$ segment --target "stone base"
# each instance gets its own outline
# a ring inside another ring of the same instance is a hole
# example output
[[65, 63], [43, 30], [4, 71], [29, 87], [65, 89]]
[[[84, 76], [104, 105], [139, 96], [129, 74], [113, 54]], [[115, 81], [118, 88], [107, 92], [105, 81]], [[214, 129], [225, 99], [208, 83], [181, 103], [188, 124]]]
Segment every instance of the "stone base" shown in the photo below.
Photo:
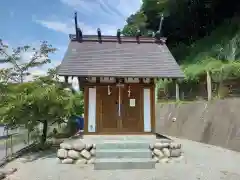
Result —
[[58, 149], [57, 156], [59, 160], [62, 164], [93, 164], [95, 160], [96, 145], [92, 144], [87, 144], [81, 139], [75, 139], [75, 138], [65, 142], [61, 143], [60, 145], [60, 149]]
[[[113, 164], [115, 162], [116, 166], [121, 166], [118, 164], [122, 164], [122, 167], [130, 167], [130, 163], [129, 158], [132, 162], [132, 159], [135, 160], [141, 159], [141, 161], [135, 163], [144, 164], [149, 167], [152, 167], [152, 163], [167, 163], [181, 160], [183, 158], [183, 154], [181, 144], [175, 143], [171, 140], [167, 139], [157, 139], [149, 137], [136, 136], [121, 136], [117, 137], [107, 136], [105, 137], [95, 136], [88, 139], [73, 138], [64, 142], [60, 144], [60, 148], [57, 153], [58, 161], [63, 164], [100, 164], [105, 166], [107, 160]], [[131, 167], [132, 166], [140, 168], [132, 163]], [[124, 161], [118, 161], [120, 160], [124, 158]], [[96, 143], [98, 148], [96, 151]], [[99, 167], [95, 169], [103, 169]]]
[[152, 152], [152, 157], [156, 163], [168, 163], [172, 161], [174, 161], [174, 159], [178, 160], [183, 158], [183, 153], [181, 148], [181, 144], [175, 143], [171, 140], [165, 139], [161, 139], [163, 140], [159, 140], [154, 144], [150, 144], [150, 146], [149, 147]]

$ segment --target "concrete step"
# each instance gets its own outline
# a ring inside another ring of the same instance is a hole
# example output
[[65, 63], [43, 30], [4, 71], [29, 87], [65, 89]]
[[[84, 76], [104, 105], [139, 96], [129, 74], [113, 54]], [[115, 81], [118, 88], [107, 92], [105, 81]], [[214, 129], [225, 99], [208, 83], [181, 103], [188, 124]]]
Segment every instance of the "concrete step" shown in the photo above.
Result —
[[95, 143], [105, 141], [111, 140], [118, 141], [148, 141], [148, 142], [155, 141], [156, 139], [156, 135], [84, 135], [84, 139], [88, 141], [89, 142]]
[[102, 159], [96, 159], [94, 166], [94, 169], [97, 170], [110, 170], [127, 169], [154, 169], [156, 163], [150, 158], [125, 158], [121, 159], [106, 158]]
[[96, 158], [151, 158], [152, 155], [150, 150], [148, 149], [97, 149], [96, 152]]
[[114, 141], [105, 141], [101, 143], [97, 143], [96, 146], [97, 149], [102, 149], [100, 150], [105, 149], [148, 149], [150, 144], [148, 141], [116, 141], [112, 140]]

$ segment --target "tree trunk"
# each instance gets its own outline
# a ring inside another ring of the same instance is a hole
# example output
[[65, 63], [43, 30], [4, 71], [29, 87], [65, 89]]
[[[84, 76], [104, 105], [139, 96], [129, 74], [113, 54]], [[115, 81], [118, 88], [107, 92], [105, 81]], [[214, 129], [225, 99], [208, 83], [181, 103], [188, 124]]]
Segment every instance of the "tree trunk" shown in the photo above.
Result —
[[46, 119], [43, 123], [43, 128], [41, 142], [43, 145], [46, 141], [47, 137], [48, 123]]
[[211, 76], [209, 71], [207, 71], [207, 86], [208, 100], [209, 102], [212, 98], [212, 83]]
[[21, 71], [20, 76], [20, 83], [23, 83], [23, 73]]

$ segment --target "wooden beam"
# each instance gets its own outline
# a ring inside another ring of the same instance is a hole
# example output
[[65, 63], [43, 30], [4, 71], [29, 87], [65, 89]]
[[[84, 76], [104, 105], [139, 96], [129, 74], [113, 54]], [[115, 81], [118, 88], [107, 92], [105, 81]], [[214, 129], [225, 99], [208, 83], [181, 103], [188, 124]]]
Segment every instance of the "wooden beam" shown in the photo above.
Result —
[[96, 77], [96, 83], [100, 83], [100, 77]]
[[209, 102], [212, 98], [212, 87], [211, 76], [209, 71], [207, 71], [206, 75], [207, 73], [206, 81], [207, 79], [207, 86], [208, 100]]
[[154, 78], [151, 78], [150, 80], [150, 84], [154, 85], [155, 83]]

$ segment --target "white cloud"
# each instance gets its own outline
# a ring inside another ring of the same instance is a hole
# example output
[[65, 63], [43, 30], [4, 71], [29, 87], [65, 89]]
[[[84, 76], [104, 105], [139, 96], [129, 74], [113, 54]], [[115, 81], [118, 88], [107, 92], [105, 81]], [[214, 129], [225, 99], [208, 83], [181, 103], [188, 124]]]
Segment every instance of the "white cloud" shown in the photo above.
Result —
[[117, 10], [118, 8], [120, 12], [121, 11], [125, 17], [126, 18], [130, 16], [132, 14], [138, 11], [139, 9], [140, 11], [140, 6], [142, 5], [142, 1], [140, 0], [130, 0], [132, 1], [126, 0], [119, 0], [119, 2], [117, 6]]
[[[37, 22], [46, 27], [53, 30], [64, 33], [65, 34], [74, 34], [75, 32], [74, 25], [72, 21], [70, 20], [66, 22], [45, 20], [38, 20], [35, 22]], [[116, 29], [119, 29], [115, 26], [113, 26], [106, 24], [101, 24], [97, 27], [90, 26], [85, 24], [85, 23], [80, 22], [79, 24], [78, 22], [79, 27], [80, 27], [84, 34], [96, 34], [97, 32], [97, 28], [99, 28], [102, 30], [102, 34], [105, 35], [115, 35], [116, 33]]]
[[[68, 5], [70, 7], [74, 10], [78, 11], [80, 15], [79, 18], [81, 21], [79, 22], [79, 26], [82, 30], [84, 34], [96, 34], [97, 28], [101, 29], [103, 35], [115, 35], [118, 28], [123, 28], [126, 22], [127, 17], [133, 13], [140, 9], [141, 4], [141, 0], [60, 0], [64, 5]], [[36, 20], [34, 21], [50, 29], [67, 34], [74, 33], [74, 24], [73, 20], [61, 20], [60, 18], [54, 19], [56, 20], [48, 19]], [[80, 19], [83, 17], [84, 14], [84, 19]], [[91, 19], [91, 21], [88, 20]]]
[[90, 8], [97, 5], [94, 1], [88, 0], [88, 2], [83, 0], [59, 0], [63, 3], [69, 5], [69, 6], [75, 8], [73, 9], [78, 10], [79, 8], [86, 13], [93, 13], [95, 8]]
[[36, 22], [50, 29], [52, 29], [66, 34], [73, 33], [74, 31], [73, 25], [66, 23], [55, 21], [40, 20], [36, 20]]
[[79, 87], [78, 80], [75, 76], [72, 81], [72, 86], [75, 90], [79, 90]]
[[46, 70], [40, 67], [36, 68], [34, 68], [30, 70], [31, 75], [27, 76], [24, 80], [26, 81], [30, 81], [33, 80], [34, 77], [38, 76], [42, 76], [46, 75]]
[[[23, 80], [26, 81], [31, 81], [34, 77], [35, 76], [42, 76], [46, 75], [47, 72], [49, 68], [54, 68], [60, 64], [61, 63], [60, 59], [56, 60], [52, 60], [52, 62], [48, 64], [43, 65], [38, 67], [32, 68], [28, 71], [32, 74], [28, 76]], [[32, 57], [34, 52], [32, 51], [26, 51], [28, 52], [21, 53], [20, 56], [21, 59], [20, 60], [21, 62], [17, 64], [25, 63], [29, 62]], [[35, 47], [37, 50], [40, 46], [40, 41], [36, 41], [28, 45], [32, 46], [30, 47]], [[9, 63], [3, 63], [5, 64], [0, 64], [0, 68], [11, 68], [14, 66]], [[66, 46], [53, 46], [55, 47], [59, 50], [57, 51], [64, 51], [66, 50]], [[8, 44], [9, 48], [6, 50], [10, 56], [13, 53], [12, 48], [12, 46]], [[5, 56], [1, 57], [0, 55], [0, 58], [2, 58]], [[4, 44], [7, 44], [5, 41]], [[41, 61], [41, 59], [38, 60]], [[28, 43], [23, 43], [26, 44]], [[43, 58], [45, 58], [44, 56]]]
[[62, 3], [67, 5], [78, 11], [80, 9], [82, 14], [87, 15], [90, 13], [97, 15], [103, 15], [103, 14], [107, 16], [107, 18], [117, 18], [120, 20], [125, 20], [130, 14], [134, 13], [139, 9], [142, 2], [141, 0], [60, 0]]

